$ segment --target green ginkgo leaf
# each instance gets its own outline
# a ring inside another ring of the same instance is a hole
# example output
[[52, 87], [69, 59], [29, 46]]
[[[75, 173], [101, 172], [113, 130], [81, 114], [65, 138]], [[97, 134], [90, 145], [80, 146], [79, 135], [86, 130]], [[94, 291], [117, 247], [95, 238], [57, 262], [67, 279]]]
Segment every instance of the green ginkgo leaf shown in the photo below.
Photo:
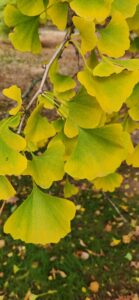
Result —
[[64, 130], [65, 134], [69, 137], [73, 137], [77, 135], [78, 133], [78, 127], [85, 128], [94, 128], [100, 125], [103, 125], [106, 119], [105, 114], [98, 103], [95, 98], [87, 94], [86, 90], [82, 88], [78, 93], [68, 104], [69, 111], [67, 120], [66, 121]]
[[64, 154], [65, 150], [64, 145], [60, 142], [56, 142], [51, 145], [48, 148], [43, 154], [39, 156], [33, 155], [33, 157], [32, 161], [28, 161], [27, 169], [25, 170], [24, 175], [31, 175], [36, 183], [36, 184], [45, 189], [50, 187], [54, 181], [57, 181], [62, 179], [64, 174]]
[[131, 17], [135, 14], [137, 5], [139, 4], [139, 0], [114, 0], [112, 6], [112, 8], [117, 10], [121, 12], [125, 18], [127, 18]]
[[48, 243], [56, 243], [71, 231], [70, 222], [74, 217], [76, 210], [75, 205], [71, 201], [49, 195], [44, 193], [35, 186], [34, 187], [32, 193], [28, 197], [14, 212], [9, 218], [6, 222], [4, 226], [4, 232], [11, 234], [14, 239], [21, 239], [27, 243], [42, 244], [44, 245]]
[[125, 19], [121, 13], [115, 12], [113, 15], [111, 20], [109, 24], [104, 28], [100, 30], [99, 29], [98, 44], [98, 48], [101, 53], [108, 55], [108, 56], [117, 58], [122, 56], [124, 55], [126, 50], [128, 50], [130, 46], [129, 31], [128, 25]]
[[139, 82], [139, 71], [127, 72], [129, 71], [124, 71], [119, 74], [114, 74], [108, 77], [103, 78], [95, 77], [86, 69], [83, 71], [78, 73], [78, 78], [81, 84], [86, 88], [88, 93], [96, 98], [103, 110], [108, 113], [116, 112], [120, 109], [122, 105], [131, 94], [136, 83]]
[[39, 38], [38, 30], [39, 22], [39, 18], [38, 16], [32, 17], [26, 16], [21, 13], [14, 5], [7, 5], [4, 12], [4, 18], [6, 25], [13, 28], [13, 32], [9, 33], [9, 38], [15, 48], [20, 51], [29, 51], [35, 54], [40, 52], [41, 48], [41, 44]]
[[5, 176], [0, 176], [0, 200], [8, 200], [16, 194], [16, 191], [15, 190], [9, 181]]
[[65, 171], [71, 176], [75, 178], [92, 180], [98, 177], [102, 177], [114, 172], [120, 165], [123, 160], [127, 157], [128, 153], [133, 152], [133, 148], [130, 137], [128, 133], [123, 131], [121, 124], [114, 124], [108, 125], [100, 128], [92, 129], [81, 129], [78, 137], [78, 141], [71, 155], [66, 163], [65, 167]]
[[9, 114], [14, 115], [16, 115], [20, 109], [22, 105], [22, 102], [21, 89], [19, 88], [15, 85], [14, 85], [9, 88], [3, 90], [3, 95], [17, 102], [17, 106], [9, 111]]
[[33, 16], [40, 15], [44, 10], [44, 5], [43, 0], [17, 0], [17, 5], [19, 9], [24, 15]]
[[120, 187], [121, 184], [123, 180], [123, 178], [120, 174], [116, 173], [111, 173], [113, 174], [110, 174], [104, 177], [96, 178], [93, 182], [94, 185], [97, 190], [101, 190], [100, 189], [104, 191], [105, 192], [110, 191], [108, 192], [113, 192], [116, 188]]
[[48, 138], [49, 138], [55, 135], [56, 132], [53, 125], [48, 121], [47, 117], [41, 115], [41, 111], [43, 107], [43, 103], [41, 101], [39, 104], [34, 110], [28, 120], [26, 126], [24, 130], [25, 136], [27, 142], [27, 146], [28, 150], [33, 151], [37, 150], [38, 148], [47, 142]]
[[88, 0], [90, 1], [82, 0], [74, 0], [70, 2], [71, 7], [76, 13], [78, 15], [89, 20], [93, 20], [95, 19], [100, 22], [103, 21], [109, 16], [111, 8], [111, 4], [113, 0]]
[[16, 134], [9, 129], [9, 127], [13, 127], [12, 125], [12, 121], [14, 126], [14, 120], [12, 118], [6, 119], [5, 120], [0, 122], [0, 163], [0, 175], [19, 175], [25, 170], [27, 165], [27, 161], [25, 157], [21, 154], [20, 155], [20, 151], [23, 151], [26, 147], [26, 142], [24, 138]]

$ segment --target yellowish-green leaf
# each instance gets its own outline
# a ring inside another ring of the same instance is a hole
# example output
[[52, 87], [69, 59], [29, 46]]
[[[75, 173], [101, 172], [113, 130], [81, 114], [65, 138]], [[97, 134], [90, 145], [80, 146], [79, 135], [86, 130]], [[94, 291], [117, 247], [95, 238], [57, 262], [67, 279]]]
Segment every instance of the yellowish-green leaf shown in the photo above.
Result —
[[28, 197], [15, 211], [9, 218], [6, 222], [4, 226], [4, 233], [10, 233], [14, 239], [20, 239], [28, 243], [41, 244], [56, 243], [71, 231], [70, 224], [71, 219], [73, 219], [76, 211], [75, 205], [71, 201], [49, 195], [44, 193], [35, 186], [34, 187], [32, 193]]
[[139, 27], [139, 6], [138, 4], [136, 11], [136, 12], [132, 18], [127, 19], [127, 20], [129, 27], [130, 30], [137, 31], [138, 33]]
[[92, 180], [98, 177], [102, 177], [112, 173], [118, 168], [123, 160], [126, 159], [127, 155], [133, 151], [133, 148], [129, 134], [123, 131], [122, 126], [118, 124], [114, 124], [112, 125], [108, 125], [100, 128], [84, 130], [85, 129], [81, 129], [78, 137], [78, 141], [71, 155], [66, 163], [65, 167], [65, 171], [71, 176], [75, 178]]
[[8, 200], [16, 194], [16, 191], [15, 190], [9, 181], [5, 176], [0, 176], [0, 200]]
[[30, 1], [26, 0], [17, 0], [17, 5], [19, 9], [24, 15], [33, 16], [40, 15], [44, 10], [44, 5], [43, 0], [28, 0]]
[[67, 179], [65, 184], [64, 187], [64, 197], [69, 198], [77, 194], [79, 190], [78, 187], [77, 187], [69, 182], [69, 180]]
[[48, 3], [50, 4], [48, 10], [47, 8], [47, 12], [52, 21], [60, 30], [64, 30], [65, 29], [67, 24], [68, 10], [68, 4], [65, 2], [62, 3], [54, 0], [52, 0]]
[[43, 103], [40, 103], [34, 110], [28, 120], [24, 131], [27, 143], [28, 150], [33, 151], [37, 150], [39, 148], [39, 144], [45, 144], [49, 138], [55, 135], [55, 130], [52, 124], [49, 122], [48, 121], [47, 117], [42, 116], [41, 114], [41, 110], [43, 106]]
[[17, 106], [9, 111], [9, 114], [14, 115], [16, 115], [20, 109], [22, 105], [22, 102], [21, 89], [19, 88], [15, 85], [14, 85], [9, 88], [3, 90], [3, 95], [17, 102]]
[[6, 120], [0, 122], [0, 171], [0, 175], [20, 175], [25, 169], [27, 165], [27, 161], [25, 157], [19, 153], [22, 151], [25, 149], [26, 145], [25, 139], [11, 131], [8, 127], [13, 127], [14, 123], [14, 122], [13, 118], [8, 118], [10, 119]]
[[4, 14], [5, 23], [10, 27], [14, 28], [12, 33], [9, 34], [9, 38], [15, 48], [20, 51], [29, 51], [35, 54], [40, 52], [41, 48], [38, 31], [39, 22], [39, 18], [38, 16], [32, 17], [26, 16], [21, 13], [14, 5], [7, 5], [5, 9]]
[[45, 189], [50, 187], [54, 181], [57, 181], [62, 179], [64, 174], [64, 154], [65, 150], [64, 145], [60, 142], [56, 142], [51, 145], [48, 148], [43, 154], [39, 156], [33, 155], [33, 157], [32, 161], [28, 161], [28, 165], [26, 171], [25, 169], [24, 175], [31, 175], [36, 183], [36, 184]]
[[82, 0], [74, 0], [70, 2], [71, 7], [76, 13], [78, 15], [89, 20], [93, 20], [95, 19], [100, 22], [103, 21], [109, 16], [111, 8], [111, 4], [113, 0], [88, 0], [90, 1]]
[[[103, 78], [99, 78], [95, 77], [86, 69], [83, 71], [78, 73], [78, 78], [81, 84], [86, 88], [88, 93], [93, 96], [95, 96], [103, 110], [107, 112], [107, 113], [118, 112], [122, 105], [131, 94], [133, 90], [134, 87], [139, 80], [139, 71], [136, 71], [132, 72], [124, 71], [119, 74], [115, 74], [108, 77]], [[115, 93], [113, 92], [116, 91]]]
[[73, 22], [76, 27], [79, 31], [81, 36], [82, 41], [81, 45], [81, 49], [84, 55], [87, 51], [93, 50], [96, 45], [97, 41], [97, 39], [95, 33], [95, 25], [93, 21], [90, 21], [80, 17], [76, 16], [73, 17]]
[[129, 107], [129, 111], [128, 112], [131, 118], [135, 121], [139, 121], [139, 84], [137, 84], [134, 89], [132, 94], [131, 95], [127, 100], [126, 102], [128, 107]]
[[139, 4], [139, 0], [114, 0], [112, 6], [113, 9], [117, 10], [122, 13], [122, 15], [126, 18], [132, 17], [135, 14], [137, 5]]
[[128, 165], [132, 165], [133, 167], [138, 168], [139, 166], [139, 143], [135, 148], [133, 153], [132, 153], [127, 157], [127, 161], [126, 159]]
[[97, 178], [93, 181], [95, 188], [99, 190], [101, 189], [105, 192], [110, 191], [108, 192], [113, 192], [116, 188], [120, 187], [121, 184], [123, 180], [123, 178], [120, 174], [116, 173], [111, 173], [113, 174], [110, 174], [104, 177]]
[[126, 50], [128, 50], [130, 46], [129, 31], [128, 25], [124, 18], [122, 14], [118, 12], [115, 12], [113, 15], [111, 20], [109, 24], [104, 28], [100, 30], [99, 29], [98, 44], [98, 48], [101, 53], [108, 55], [108, 56], [117, 58], [122, 56], [124, 55]]
[[95, 98], [87, 94], [88, 93], [84, 90], [86, 89], [81, 89], [78, 93], [72, 100], [73, 101], [68, 102], [69, 112], [68, 117], [66, 121], [64, 130], [65, 134], [69, 137], [73, 137], [77, 135], [78, 133], [78, 127], [85, 128], [94, 128], [100, 125], [103, 125], [106, 119], [105, 114], [102, 110]]
[[107, 77], [115, 73], [117, 74], [121, 73], [124, 69], [124, 68], [118, 65], [114, 64], [111, 60], [106, 57], [103, 57], [102, 61], [98, 64], [95, 67], [92, 72], [94, 76], [103, 77]]

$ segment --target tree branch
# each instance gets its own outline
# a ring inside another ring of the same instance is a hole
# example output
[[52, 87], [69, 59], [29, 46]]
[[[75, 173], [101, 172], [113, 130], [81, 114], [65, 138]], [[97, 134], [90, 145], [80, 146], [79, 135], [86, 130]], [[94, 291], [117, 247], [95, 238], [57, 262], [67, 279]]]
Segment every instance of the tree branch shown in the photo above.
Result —
[[20, 134], [22, 130], [24, 122], [26, 117], [26, 113], [28, 112], [30, 108], [36, 100], [37, 99], [39, 95], [43, 93], [43, 88], [45, 84], [49, 71], [52, 65], [56, 58], [60, 57], [64, 49], [66, 44], [70, 39], [71, 35], [73, 31], [73, 27], [69, 27], [62, 42], [58, 48], [56, 50], [48, 63], [48, 64], [45, 65], [45, 70], [42, 78], [41, 83], [38, 89], [34, 95], [31, 99], [25, 110], [25, 111], [21, 119], [18, 129], [17, 133]]

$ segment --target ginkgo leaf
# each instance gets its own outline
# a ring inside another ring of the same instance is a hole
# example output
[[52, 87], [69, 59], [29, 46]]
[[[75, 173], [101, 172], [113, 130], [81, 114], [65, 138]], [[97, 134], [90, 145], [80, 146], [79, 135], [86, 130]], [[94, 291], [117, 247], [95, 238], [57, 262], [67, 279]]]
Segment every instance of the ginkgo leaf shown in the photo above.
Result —
[[67, 136], [72, 137], [76, 136], [77, 133], [78, 135], [78, 127], [85, 128], [94, 128], [100, 125], [103, 125], [106, 119], [105, 114], [99, 105], [95, 98], [87, 94], [86, 90], [82, 88], [77, 94], [68, 104], [69, 111], [67, 120], [66, 121], [64, 131]]
[[57, 73], [52, 76], [51, 75], [51, 80], [54, 86], [54, 90], [59, 93], [62, 93], [70, 90], [75, 88], [76, 84], [76, 82], [69, 76], [64, 75], [59, 73]]
[[127, 19], [128, 25], [130, 30], [137, 31], [138, 33], [139, 27], [139, 4], [136, 9], [136, 11], [133, 17]]
[[97, 64], [93, 70], [93, 72], [92, 72], [94, 76], [103, 77], [107, 77], [115, 73], [116, 74], [117, 74], [121, 73], [124, 69], [125, 68], [120, 66], [116, 64], [115, 64], [109, 59], [107, 57], [103, 57], [102, 61], [98, 64]]
[[128, 25], [125, 19], [121, 13], [115, 12], [113, 15], [111, 20], [109, 24], [104, 28], [100, 30], [99, 29], [98, 44], [98, 48], [101, 53], [108, 55], [108, 56], [117, 58], [122, 56], [124, 55], [126, 50], [128, 50], [130, 46], [129, 31]]
[[4, 226], [4, 233], [10, 233], [14, 239], [21, 239], [27, 243], [42, 244], [52, 243], [56, 243], [71, 231], [70, 225], [70, 221], [74, 218], [76, 210], [75, 205], [71, 201], [49, 195], [44, 193], [35, 186], [34, 187], [32, 193], [28, 197], [14, 212], [7, 220]]
[[28, 161], [27, 169], [25, 170], [24, 175], [31, 175], [36, 183], [36, 184], [45, 189], [50, 187], [54, 181], [57, 181], [62, 179], [64, 174], [64, 154], [65, 150], [64, 145], [60, 142], [56, 142], [51, 145], [48, 148], [44, 153], [39, 156], [33, 155], [33, 159], [30, 161]]
[[80, 16], [89, 20], [93, 20], [95, 19], [100, 22], [105, 20], [109, 15], [111, 8], [111, 4], [113, 0], [88, 0], [90, 1], [82, 0], [74, 0], [70, 2], [71, 9], [72, 8], [76, 13], [76, 14]]
[[[95, 96], [103, 110], [108, 113], [116, 112], [120, 109], [122, 105], [131, 94], [133, 90], [134, 87], [139, 80], [139, 71], [127, 72], [129, 71], [124, 71], [119, 74], [114, 74], [108, 77], [103, 78], [95, 77], [86, 69], [83, 71], [78, 73], [78, 78], [81, 84], [86, 88], [88, 93], [93, 96]], [[112, 91], [116, 91], [115, 93]]]
[[134, 71], [139, 70], [139, 59], [113, 59], [105, 57], [103, 57], [102, 61], [98, 64], [96, 66], [93, 70], [93, 72], [92, 72], [94, 76], [105, 77], [107, 77], [115, 73], [118, 74], [122, 72], [123, 70]]
[[126, 161], [128, 165], [132, 165], [133, 167], [138, 168], [139, 166], [139, 143], [135, 148], [133, 153], [132, 153], [127, 157]]
[[52, 124], [48, 121], [47, 117], [41, 115], [41, 110], [43, 107], [43, 103], [41, 102], [34, 110], [28, 120], [26, 126], [24, 130], [25, 136], [27, 142], [27, 146], [28, 150], [33, 151], [37, 150], [39, 148], [39, 144], [46, 143], [47, 139], [55, 135], [55, 130]]
[[121, 184], [123, 180], [123, 178], [120, 174], [116, 173], [111, 173], [113, 174], [110, 174], [104, 177], [96, 178], [93, 182], [94, 185], [96, 189], [100, 190], [101, 189], [105, 192], [110, 191], [108, 192], [113, 192], [116, 188], [120, 187]]
[[17, 106], [9, 111], [9, 114], [14, 115], [16, 115], [20, 109], [22, 105], [22, 102], [21, 89], [19, 88], [15, 85], [14, 85], [9, 88], [3, 90], [3, 95], [17, 102]]
[[40, 52], [41, 48], [38, 31], [39, 22], [39, 18], [38, 16], [32, 17], [26, 16], [21, 13], [14, 5], [7, 5], [4, 12], [4, 19], [7, 26], [14, 28], [12, 33], [9, 34], [9, 38], [13, 45], [17, 50], [24, 51], [29, 51], [35, 54]]
[[110, 59], [113, 64], [115, 64], [115, 65], [128, 70], [131, 71], [139, 70], [139, 59], [136, 59], [132, 58], [134, 59]]
[[40, 15], [44, 10], [44, 5], [43, 0], [28, 0], [30, 1], [26, 0], [17, 0], [17, 5], [19, 9], [24, 15], [33, 16]]
[[132, 94], [131, 95], [127, 100], [126, 103], [129, 108], [129, 111], [128, 112], [131, 118], [135, 121], [139, 121], [139, 84], [137, 84], [134, 89]]
[[87, 51], [93, 50], [96, 45], [97, 41], [97, 39], [95, 33], [95, 25], [93, 21], [90, 21], [80, 17], [74, 16], [73, 18], [73, 22], [76, 27], [79, 31], [81, 36], [82, 41], [81, 45], [81, 49], [84, 55]]
[[139, 4], [139, 0], [114, 0], [112, 6], [112, 8], [117, 10], [121, 12], [125, 18], [127, 18], [131, 17], [135, 14], [137, 5]]
[[130, 137], [128, 133], [123, 131], [121, 124], [114, 124], [108, 125], [100, 128], [90, 129], [81, 129], [79, 134], [77, 143], [71, 155], [67, 161], [65, 167], [65, 171], [71, 176], [75, 178], [92, 180], [98, 177], [102, 177], [114, 172], [120, 165], [123, 160], [127, 157], [128, 153], [133, 152], [133, 148]]
[[74, 186], [76, 185], [70, 183], [68, 179], [66, 179], [66, 182], [64, 186], [64, 197], [69, 198], [77, 194], [79, 190], [78, 187]]
[[16, 194], [16, 191], [15, 190], [9, 181], [5, 176], [0, 176], [0, 200], [8, 200]]
[[68, 15], [68, 4], [65, 2], [62, 3], [54, 0], [51, 0], [49, 3], [49, 8], [48, 6], [47, 12], [50, 17], [52, 21], [60, 30], [64, 30], [66, 28]]
[[9, 127], [12, 127], [13, 118], [9, 118], [8, 121], [6, 118], [5, 120], [0, 122], [0, 163], [0, 175], [20, 175], [25, 169], [27, 165], [27, 161], [25, 157], [24, 156], [20, 154], [20, 151], [24, 150], [26, 146], [26, 142], [24, 138], [16, 134], [9, 129]]

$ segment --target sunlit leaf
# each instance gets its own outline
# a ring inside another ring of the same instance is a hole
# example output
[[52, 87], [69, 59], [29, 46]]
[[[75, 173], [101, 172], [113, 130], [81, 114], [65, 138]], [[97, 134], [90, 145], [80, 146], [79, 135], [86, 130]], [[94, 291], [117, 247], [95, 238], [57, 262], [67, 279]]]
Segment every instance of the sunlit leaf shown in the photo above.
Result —
[[128, 133], [123, 132], [121, 125], [117, 124], [109, 125], [100, 128], [84, 130], [80, 128], [80, 131], [77, 144], [74, 149], [65, 166], [65, 171], [71, 176], [75, 178], [82, 179], [86, 178], [92, 180], [98, 177], [102, 177], [114, 172], [120, 165], [123, 160], [127, 157], [128, 153], [133, 152], [133, 147]]
[[0, 176], [0, 200], [8, 200], [16, 194], [16, 191], [15, 190], [7, 178], [3, 176]]
[[9, 114], [13, 115], [17, 114], [17, 113], [20, 109], [22, 105], [22, 102], [21, 89], [19, 88], [15, 85], [14, 85], [9, 88], [3, 90], [3, 95], [4, 95], [9, 98], [17, 102], [17, 106], [9, 111]]
[[4, 233], [10, 233], [14, 239], [20, 239], [28, 243], [43, 244], [52, 243], [56, 243], [62, 238], [69, 233], [71, 229], [70, 226], [70, 220], [74, 218], [75, 213], [76, 209], [74, 205], [71, 201], [49, 195], [44, 193], [35, 186], [34, 187], [32, 193], [28, 197], [14, 212], [7, 220], [4, 226]]

